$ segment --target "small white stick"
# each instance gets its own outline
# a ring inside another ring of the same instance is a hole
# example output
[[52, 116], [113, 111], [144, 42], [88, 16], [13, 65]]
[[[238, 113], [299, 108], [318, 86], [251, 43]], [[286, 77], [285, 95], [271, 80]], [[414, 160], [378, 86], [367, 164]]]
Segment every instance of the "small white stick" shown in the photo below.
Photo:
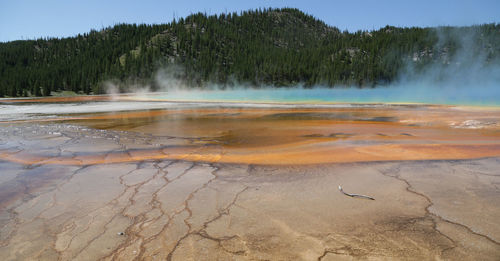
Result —
[[344, 192], [341, 185], [338, 186], [338, 187], [341, 192], [345, 195], [352, 197], [358, 197], [372, 200], [376, 200], [374, 198], [369, 196], [357, 194], [352, 194]]

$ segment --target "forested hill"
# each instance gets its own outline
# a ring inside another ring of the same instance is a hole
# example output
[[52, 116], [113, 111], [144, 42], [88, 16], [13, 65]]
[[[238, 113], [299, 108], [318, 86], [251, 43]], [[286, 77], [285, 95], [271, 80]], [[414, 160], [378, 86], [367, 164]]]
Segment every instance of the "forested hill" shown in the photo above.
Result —
[[[399, 73], [410, 67], [417, 72], [434, 64], [446, 66], [468, 66], [457, 58], [459, 53], [464, 50], [476, 57], [483, 57], [486, 64], [498, 62], [500, 55], [500, 25], [494, 24], [466, 27], [414, 28], [398, 28], [390, 26], [374, 31], [343, 32], [296, 9], [285, 8], [249, 11], [208, 16], [200, 13], [159, 25], [137, 25], [123, 24], [73, 37], [15, 41], [0, 44], [0, 96], [50, 95], [51, 91], [69, 90], [79, 93], [103, 93], [103, 82], [113, 81], [123, 88], [128, 85], [147, 85], [154, 89], [159, 88], [156, 75], [159, 70], [170, 72], [169, 76], [188, 86], [204, 87], [213, 84], [228, 86], [241, 83], [256, 86], [288, 86], [300, 84], [306, 86], [355, 86], [368, 87], [387, 84], [397, 79]], [[463, 38], [464, 34], [468, 37], [466, 42]]]

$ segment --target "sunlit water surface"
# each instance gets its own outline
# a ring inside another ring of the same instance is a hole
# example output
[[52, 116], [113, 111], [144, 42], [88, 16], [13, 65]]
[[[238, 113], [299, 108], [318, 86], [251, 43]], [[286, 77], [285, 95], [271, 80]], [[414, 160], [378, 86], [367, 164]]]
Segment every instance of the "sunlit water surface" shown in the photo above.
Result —
[[496, 106], [500, 105], [500, 88], [488, 88], [479, 86], [471, 89], [459, 88], [454, 88], [445, 86], [432, 88], [426, 88], [418, 86], [408, 86], [404, 87], [354, 88], [313, 88], [309, 89], [299, 88], [230, 89], [226, 90], [172, 91], [169, 92], [142, 96], [145, 98], [152, 98], [177, 101], [225, 101], [248, 102], [281, 103], [414, 103], [437, 104], [462, 105], [477, 105]]

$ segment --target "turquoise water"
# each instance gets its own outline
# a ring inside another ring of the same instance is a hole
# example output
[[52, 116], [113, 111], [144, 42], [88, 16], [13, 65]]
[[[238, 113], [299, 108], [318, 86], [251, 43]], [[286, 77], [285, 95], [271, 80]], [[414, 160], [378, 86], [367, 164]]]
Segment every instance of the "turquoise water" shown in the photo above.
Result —
[[149, 95], [149, 98], [174, 101], [208, 101], [247, 102], [270, 103], [414, 103], [437, 104], [466, 105], [500, 106], [500, 88], [477, 88], [473, 89], [455, 88], [422, 88], [408, 86], [407, 88], [397, 87], [384, 87], [364, 89], [354, 88], [314, 88], [310, 89], [298, 88], [278, 88], [214, 90], [176, 91], [171, 91]]

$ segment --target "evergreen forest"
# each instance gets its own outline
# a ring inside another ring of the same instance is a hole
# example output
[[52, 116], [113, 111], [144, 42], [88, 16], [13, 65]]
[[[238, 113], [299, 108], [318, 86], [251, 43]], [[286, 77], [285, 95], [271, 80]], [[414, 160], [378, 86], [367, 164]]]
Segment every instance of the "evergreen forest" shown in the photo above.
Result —
[[465, 50], [474, 57], [481, 57], [484, 66], [498, 64], [500, 57], [500, 24], [488, 24], [463, 27], [403, 28], [388, 26], [377, 30], [352, 32], [342, 31], [296, 9], [285, 8], [281, 9], [263, 9], [214, 15], [198, 13], [163, 24], [122, 24], [65, 38], [44, 38], [33, 40], [22, 40], [0, 43], [0, 97], [47, 96], [54, 92], [69, 91], [81, 94], [100, 94], [105, 92], [105, 82], [115, 82], [123, 92], [129, 86], [148, 86], [153, 90], [161, 89], [156, 77], [159, 71], [167, 71], [169, 76], [188, 87], [207, 88], [215, 84], [223, 88], [243, 84], [258, 88], [262, 86], [303, 86], [307, 87], [320, 86], [338, 87], [343, 86], [369, 88], [386, 85], [396, 81], [399, 75], [410, 67], [417, 73], [432, 65], [467, 67], [467, 63], [459, 59], [459, 54]]

